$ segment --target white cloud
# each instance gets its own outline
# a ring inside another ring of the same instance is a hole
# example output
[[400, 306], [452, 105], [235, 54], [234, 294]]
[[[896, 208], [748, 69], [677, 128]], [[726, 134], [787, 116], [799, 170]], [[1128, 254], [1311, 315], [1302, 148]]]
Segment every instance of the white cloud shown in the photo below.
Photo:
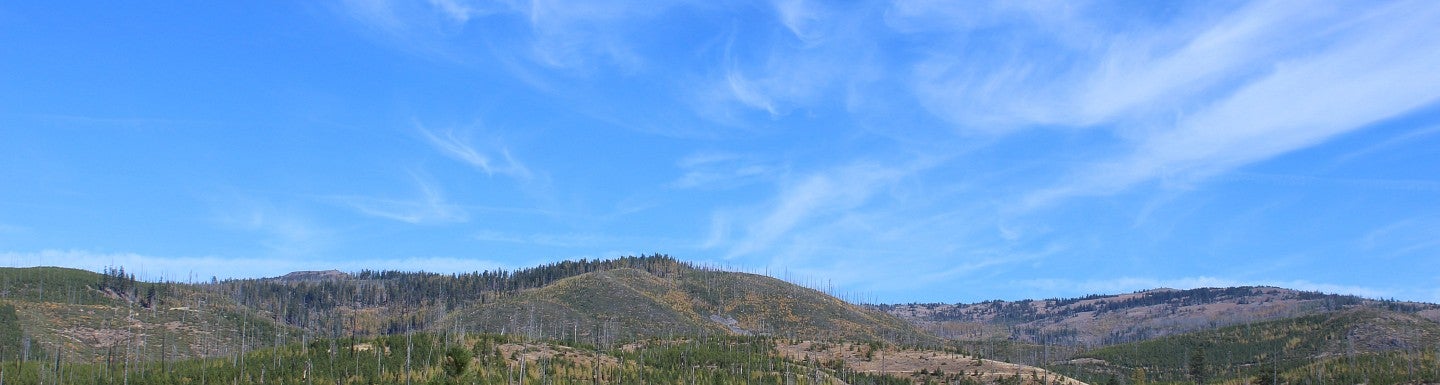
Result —
[[1420, 254], [1440, 250], [1440, 239], [1434, 235], [1440, 234], [1440, 218], [1409, 218], [1385, 225], [1371, 230], [1361, 237], [1358, 243], [1361, 249], [1372, 254], [1383, 251], [1385, 253], [1376, 256], [1388, 259], [1398, 256]]
[[682, 176], [668, 184], [668, 186], [681, 189], [704, 188], [732, 188], [771, 178], [780, 171], [776, 167], [766, 164], [753, 156], [723, 153], [703, 152], [690, 155], [680, 160], [677, 165], [683, 172]]
[[1440, 32], [1440, 24], [1432, 23], [1440, 14], [1440, 8], [1428, 3], [1411, 3], [1378, 10], [1345, 27], [1351, 29], [1345, 37], [1310, 54], [1286, 58], [1266, 74], [1249, 81], [1194, 112], [1180, 117], [1173, 128], [1156, 130], [1136, 138], [1133, 151], [1121, 157], [1077, 170], [1062, 184], [1027, 196], [1026, 207], [1042, 206], [1058, 199], [1076, 195], [1107, 194], [1130, 188], [1136, 184], [1159, 179], [1182, 185], [1202, 180], [1234, 168], [1322, 142], [1333, 137], [1435, 102], [1440, 96], [1440, 61], [1440, 40], [1430, 39], [1424, 31]]
[[338, 234], [332, 230], [313, 221], [294, 208], [278, 206], [271, 202], [253, 199], [241, 199], [230, 202], [220, 208], [215, 219], [219, 224], [232, 228], [261, 235], [257, 243], [270, 253], [277, 256], [302, 257], [311, 256], [328, 249], [338, 240]]
[[478, 2], [462, 0], [429, 0], [429, 4], [436, 10], [453, 21], [462, 24], [468, 22], [471, 18], [495, 13], [497, 9], [488, 9], [481, 6], [478, 3], [494, 6], [504, 2], [482, 1]]
[[835, 100], [849, 109], [879, 97], [875, 86], [891, 76], [884, 64], [884, 55], [878, 39], [885, 31], [878, 30], [876, 17], [884, 10], [865, 4], [841, 8], [800, 0], [775, 0], [771, 4], [775, 9], [775, 21], [796, 39], [776, 38], [768, 34], [754, 35], [772, 25], [762, 23], [729, 32], [717, 69], [704, 75], [710, 78], [705, 86], [693, 89], [698, 112], [726, 123], [734, 123], [737, 112], [762, 111], [773, 119], [799, 111], [823, 108]]
[[1336, 163], [1342, 163], [1388, 150], [1401, 145], [1416, 143], [1431, 135], [1440, 134], [1440, 126], [1431, 126], [1417, 129], [1416, 129], [1388, 139], [1382, 142], [1361, 148], [1337, 157]]
[[644, 64], [645, 59], [630, 46], [626, 34], [627, 27], [656, 16], [681, 2], [662, 1], [656, 2], [604, 1], [568, 2], [549, 0], [532, 0], [529, 7], [523, 10], [534, 32], [531, 48], [535, 62], [554, 68], [577, 69], [594, 68], [596, 58], [626, 71], [632, 71]]
[[[764, 251], [774, 252], [779, 243], [805, 240], [794, 236], [797, 229], [820, 221], [833, 220], [845, 213], [850, 213], [870, 202], [875, 195], [915, 170], [911, 169], [886, 167], [871, 163], [861, 162], [823, 172], [815, 173], [783, 183], [777, 196], [760, 212], [741, 229], [738, 239], [722, 241], [714, 239], [706, 243], [713, 245], [724, 244], [728, 247], [727, 258], [749, 255]], [[732, 234], [732, 230], [712, 228], [711, 235]], [[734, 222], [727, 220], [715, 222], [711, 226], [731, 226]], [[725, 214], [716, 218], [729, 218]], [[793, 242], [791, 246], [804, 246]]]
[[417, 125], [419, 132], [430, 144], [446, 155], [469, 165], [489, 175], [498, 174], [524, 180], [532, 179], [533, 175], [530, 169], [513, 157], [507, 148], [494, 140], [495, 144], [485, 147], [476, 147], [467, 136], [452, 130], [436, 132]]
[[468, 212], [461, 206], [448, 202], [439, 186], [434, 182], [412, 173], [412, 177], [419, 191], [419, 196], [411, 199], [388, 199], [359, 196], [338, 196], [333, 199], [362, 213], [368, 215], [415, 224], [431, 223], [464, 222], [469, 219]]
[[823, 31], [818, 31], [817, 24], [821, 23], [824, 16], [820, 8], [806, 0], [775, 0], [773, 4], [783, 25], [797, 38], [807, 43], [815, 42], [823, 37]]

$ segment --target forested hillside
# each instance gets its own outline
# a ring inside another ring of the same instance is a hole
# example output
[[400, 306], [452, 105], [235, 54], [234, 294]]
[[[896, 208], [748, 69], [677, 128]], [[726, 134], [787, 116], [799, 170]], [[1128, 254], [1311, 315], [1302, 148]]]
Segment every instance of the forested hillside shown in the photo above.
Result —
[[866, 344], [835, 344], [750, 336], [715, 336], [704, 338], [646, 339], [608, 348], [563, 341], [537, 341], [514, 335], [419, 332], [376, 337], [328, 339], [261, 349], [227, 358], [143, 362], [128, 366], [37, 361], [5, 363], [0, 375], [11, 383], [36, 384], [225, 384], [242, 383], [265, 384], [685, 384], [888, 385], [927, 383], [1034, 385], [1049, 384], [1084, 385], [1078, 381], [1038, 368], [1001, 363], [939, 351], [896, 347], [874, 342]]
[[923, 382], [1032, 384], [1076, 382], [1042, 369], [962, 355], [901, 319], [770, 277], [702, 268], [661, 255], [598, 261], [568, 261], [529, 269], [447, 275], [410, 272], [297, 272], [282, 277], [197, 283], [143, 282], [118, 267], [100, 273], [58, 268], [3, 269], [0, 279], [0, 383], [511, 383], [669, 383], [878, 384]]
[[607, 260], [566, 261], [513, 271], [501, 270], [456, 274], [366, 270], [354, 274], [302, 275], [276, 278], [231, 280], [221, 281], [205, 288], [229, 296], [235, 301], [270, 315], [276, 321], [316, 332], [347, 335], [352, 334], [394, 333], [415, 329], [426, 329], [450, 312], [472, 304], [484, 304], [513, 296], [525, 290], [544, 287], [556, 281], [585, 273], [623, 268], [637, 269], [664, 278], [692, 267], [669, 256], [654, 255], [643, 257], [625, 257]]
[[92, 362], [126, 363], [160, 359], [179, 359], [232, 355], [258, 347], [284, 343], [303, 336], [300, 330], [273, 321], [267, 316], [233, 302], [230, 298], [204, 286], [165, 282], [140, 282], [120, 268], [110, 269], [103, 274], [73, 269], [40, 267], [36, 268], [0, 268], [0, 337], [0, 358], [39, 359]]
[[710, 334], [779, 335], [801, 338], [840, 338], [938, 344], [939, 340], [888, 314], [846, 303], [823, 293], [765, 276], [703, 268], [662, 255], [601, 260], [567, 261], [514, 271], [490, 271], [451, 275], [389, 271], [362, 271], [355, 274], [313, 273], [268, 279], [231, 280], [204, 286], [208, 290], [227, 295], [235, 302], [264, 314], [275, 321], [326, 337], [399, 333], [412, 330], [440, 330], [523, 334], [535, 338], [554, 336], [597, 341], [661, 336]]
[[566, 261], [527, 269], [451, 274], [388, 271], [334, 272], [301, 272], [277, 278], [216, 281], [206, 283], [140, 282], [122, 268], [110, 268], [102, 274], [67, 268], [0, 269], [0, 321], [19, 325], [0, 336], [0, 357], [39, 358], [78, 362], [125, 362], [230, 356], [257, 348], [325, 338], [352, 338], [422, 331], [457, 333], [497, 333], [525, 335], [533, 339], [561, 339], [606, 345], [650, 337], [730, 335], [768, 335], [807, 339], [836, 339], [938, 345], [940, 340], [893, 316], [840, 301], [817, 291], [763, 276], [702, 268], [662, 255], [601, 260]]
[[934, 334], [951, 339], [978, 341], [1005, 339], [1041, 344], [1092, 347], [1137, 341], [1237, 324], [1310, 315], [1358, 307], [1375, 308], [1414, 314], [1434, 320], [1440, 320], [1440, 306], [1422, 303], [1376, 300], [1352, 296], [1300, 291], [1271, 287], [1233, 287], [1229, 288], [1203, 288], [1187, 290], [1159, 289], [1120, 295], [1094, 295], [1081, 298], [1013, 301], [992, 301], [970, 304], [918, 304], [880, 305], [879, 309], [915, 323]]
[[1262, 383], [1368, 383], [1372, 384], [1433, 383], [1440, 381], [1440, 324], [1414, 315], [1378, 309], [1358, 308], [1343, 311], [1249, 324], [1236, 325], [1208, 331], [1169, 336], [1146, 341], [1112, 346], [1085, 352], [1051, 368], [1096, 382], [1111, 377], [1142, 377], [1154, 382], [1170, 383], [1224, 381], [1236, 381]]
[[[142, 282], [119, 266], [99, 273], [63, 268], [0, 269], [0, 382], [25, 383], [518, 383], [676, 383], [875, 384], [898, 383], [1005, 384], [1110, 383], [1250, 382], [1301, 383], [1306, 381], [1387, 383], [1440, 380], [1440, 326], [1435, 305], [1376, 300], [1262, 287], [1151, 291], [1115, 296], [956, 305], [857, 306], [817, 291], [765, 276], [700, 267], [663, 255], [597, 260], [568, 261], [521, 270], [446, 274], [386, 271], [302, 271], [280, 277], [195, 283]], [[917, 324], [952, 338], [945, 340], [922, 331]]]

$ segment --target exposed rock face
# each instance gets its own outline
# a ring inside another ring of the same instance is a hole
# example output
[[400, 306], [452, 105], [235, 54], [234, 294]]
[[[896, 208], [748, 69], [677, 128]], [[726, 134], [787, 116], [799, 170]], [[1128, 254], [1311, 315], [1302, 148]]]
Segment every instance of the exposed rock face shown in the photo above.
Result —
[[348, 279], [352, 276], [348, 274], [337, 270], [326, 270], [322, 271], [300, 271], [292, 272], [280, 277], [273, 279], [286, 282], [319, 281], [340, 280]]

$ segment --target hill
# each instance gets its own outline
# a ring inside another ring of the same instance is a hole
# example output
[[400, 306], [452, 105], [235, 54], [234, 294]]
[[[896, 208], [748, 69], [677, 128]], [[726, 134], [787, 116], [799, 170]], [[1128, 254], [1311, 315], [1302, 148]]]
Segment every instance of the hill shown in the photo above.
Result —
[[139, 282], [119, 269], [100, 273], [66, 268], [36, 267], [32, 268], [0, 268], [0, 341], [0, 359], [41, 359], [96, 362], [126, 362], [162, 359], [180, 359], [227, 355], [298, 337], [298, 330], [275, 322], [219, 294], [196, 285]]
[[233, 280], [197, 284], [139, 282], [119, 268], [100, 273], [60, 268], [0, 269], [0, 325], [16, 325], [12, 332], [0, 333], [0, 359], [45, 359], [81, 362], [122, 362], [228, 356], [262, 347], [316, 339], [402, 334], [415, 331], [511, 333], [530, 337], [605, 345], [653, 337], [732, 335], [777, 336], [800, 339], [869, 341], [938, 345], [941, 341], [900, 319], [770, 277], [698, 268], [665, 255], [598, 260], [567, 261], [528, 269], [444, 275], [430, 273], [361, 271], [352, 275], [336, 271], [298, 272], [276, 278]]
[[1014, 301], [992, 301], [970, 304], [922, 304], [882, 305], [879, 309], [912, 322], [937, 335], [952, 339], [974, 341], [1005, 339], [1041, 344], [1089, 347], [1131, 342], [1231, 325], [1317, 314], [1358, 307], [1379, 308], [1414, 314], [1432, 319], [1440, 319], [1440, 306], [1421, 303], [1371, 300], [1353, 296], [1317, 293], [1270, 287], [1235, 287], [1182, 290], [1159, 289], [1119, 295], [1094, 295], [1081, 298]]
[[908, 344], [938, 344], [939, 340], [892, 316], [844, 302], [820, 292], [761, 275], [689, 268], [652, 272], [639, 269], [625, 268], [592, 272], [563, 279], [547, 286], [522, 292], [504, 299], [463, 309], [445, 323], [490, 332], [519, 332], [533, 337], [550, 336], [603, 343], [616, 339], [708, 334], [781, 336], [802, 339], [898, 342]]
[[1440, 347], [1440, 323], [1412, 314], [1369, 308], [1355, 308], [1341, 311], [1249, 324], [1236, 325], [1212, 330], [1162, 337], [1147, 341], [1116, 345], [1085, 352], [1051, 368], [1068, 373], [1087, 373], [1079, 377], [1096, 380], [1110, 376], [1125, 377], [1140, 370], [1151, 381], [1189, 381], [1197, 374], [1209, 379], [1253, 381], [1289, 383], [1408, 383], [1419, 381], [1429, 383], [1440, 381], [1440, 362], [1435, 354]]
[[226, 359], [196, 359], [125, 366], [38, 361], [5, 363], [3, 372], [12, 383], [110, 384], [137, 383], [181, 384], [232, 383], [327, 384], [686, 384], [893, 385], [930, 383], [1035, 385], [1048, 384], [1085, 385], [1077, 381], [1039, 368], [995, 362], [941, 351], [897, 347], [880, 344], [835, 344], [750, 336], [714, 336], [706, 338], [650, 339], [608, 348], [546, 340], [538, 341], [512, 335], [453, 333], [410, 333], [378, 337], [325, 339], [261, 349]]

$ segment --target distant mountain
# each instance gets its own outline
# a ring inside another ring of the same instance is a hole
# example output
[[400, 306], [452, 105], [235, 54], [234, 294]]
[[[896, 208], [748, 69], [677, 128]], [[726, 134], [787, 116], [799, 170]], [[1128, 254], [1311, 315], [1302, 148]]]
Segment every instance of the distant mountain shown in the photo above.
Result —
[[1204, 288], [1187, 290], [1159, 289], [1119, 295], [1094, 295], [1081, 298], [1014, 301], [991, 301], [969, 304], [921, 304], [881, 305], [879, 309], [912, 322], [932, 333], [946, 338], [975, 341], [1003, 339], [1043, 344], [1078, 346], [1099, 346], [1136, 341], [1232, 325], [1318, 314], [1358, 307], [1378, 308], [1413, 314], [1434, 320], [1440, 320], [1440, 305], [1421, 303], [1371, 300], [1354, 296], [1317, 293], [1270, 287], [1234, 287], [1230, 288]]

